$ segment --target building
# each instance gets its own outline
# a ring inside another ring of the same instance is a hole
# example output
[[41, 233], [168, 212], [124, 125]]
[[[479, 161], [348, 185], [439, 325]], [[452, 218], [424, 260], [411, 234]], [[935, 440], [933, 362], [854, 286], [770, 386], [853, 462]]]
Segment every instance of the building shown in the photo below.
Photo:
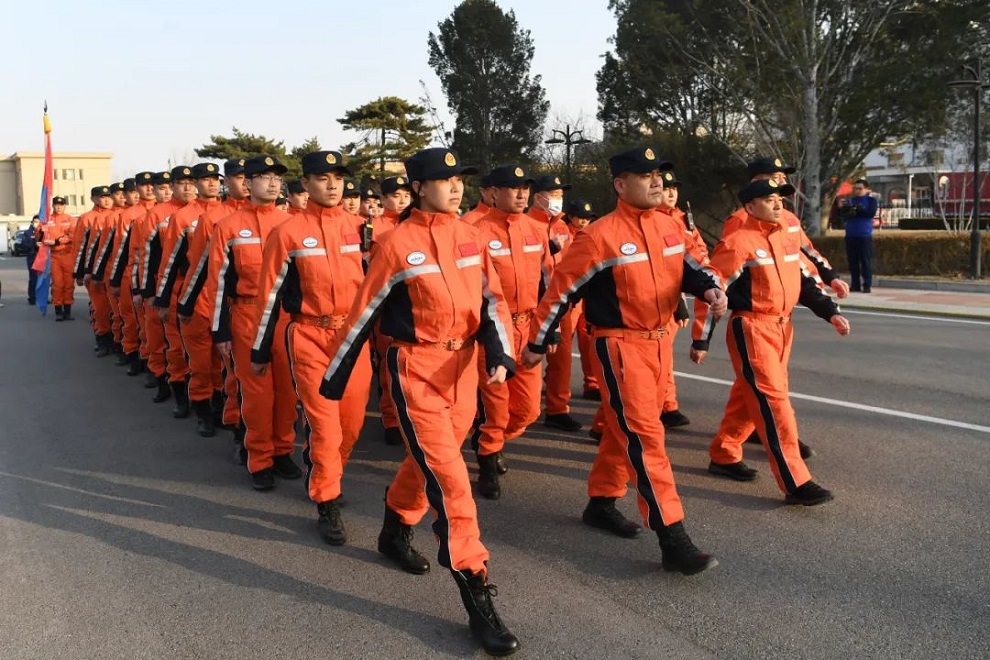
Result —
[[[54, 177], [52, 196], [62, 196], [67, 198], [67, 214], [78, 215], [92, 208], [89, 193], [92, 186], [112, 184], [111, 173], [112, 153], [54, 153], [53, 158], [53, 173]], [[10, 156], [0, 158], [0, 215], [33, 216], [38, 210], [44, 173], [44, 154], [40, 152], [17, 152]]]

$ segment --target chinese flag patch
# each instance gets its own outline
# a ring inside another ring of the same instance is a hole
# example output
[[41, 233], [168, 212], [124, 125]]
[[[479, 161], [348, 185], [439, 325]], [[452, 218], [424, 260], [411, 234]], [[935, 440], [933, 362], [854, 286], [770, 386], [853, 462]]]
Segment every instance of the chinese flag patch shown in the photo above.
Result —
[[458, 245], [458, 250], [461, 257], [466, 257], [470, 256], [479, 255], [480, 253], [477, 243], [466, 243]]
[[533, 236], [525, 236], [525, 245], [539, 245], [540, 241], [537, 237]]
[[352, 234], [346, 234], [344, 237], [345, 242], [350, 245], [357, 244], [361, 243], [360, 235], [356, 233]]
[[680, 236], [673, 234], [669, 234], [664, 236], [664, 242], [667, 247], [672, 247], [677, 245], [682, 242]]

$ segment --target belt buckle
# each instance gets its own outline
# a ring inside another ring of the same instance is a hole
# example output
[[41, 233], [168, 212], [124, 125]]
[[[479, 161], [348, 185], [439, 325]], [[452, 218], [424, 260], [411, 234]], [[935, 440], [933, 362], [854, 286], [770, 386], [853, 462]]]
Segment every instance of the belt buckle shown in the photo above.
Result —
[[327, 315], [323, 315], [316, 318], [318, 327], [325, 329], [330, 327], [331, 317]]
[[440, 343], [444, 349], [448, 351], [456, 351], [456, 345], [457, 339], [448, 339]]

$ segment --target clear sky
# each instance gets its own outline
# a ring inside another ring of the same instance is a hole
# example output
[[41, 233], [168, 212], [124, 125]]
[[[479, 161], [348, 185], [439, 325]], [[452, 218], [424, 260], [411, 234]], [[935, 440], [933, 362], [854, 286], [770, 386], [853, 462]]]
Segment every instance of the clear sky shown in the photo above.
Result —
[[[386, 94], [417, 101], [423, 94], [418, 80], [424, 80], [449, 129], [452, 125], [440, 83], [428, 64], [427, 37], [458, 3], [453, 0], [380, 0], [373, 2], [239, 0], [234, 2], [118, 0], [95, 2], [42, 0], [5, 3], [3, 48], [7, 60], [0, 70], [0, 154], [43, 149], [41, 114], [44, 99], [48, 99], [55, 151], [112, 151], [114, 176], [121, 179], [141, 169], [163, 169], [168, 162], [194, 159], [193, 149], [208, 141], [211, 134], [229, 134], [232, 127], [284, 140], [289, 148], [316, 134], [325, 148], [336, 148], [357, 137], [342, 131], [336, 120], [347, 110]], [[551, 104], [550, 121], [583, 119], [591, 137], [599, 137], [595, 75], [616, 25], [605, 0], [498, 0], [503, 9], [514, 9], [520, 26], [531, 31], [536, 49], [531, 74], [541, 74]]]

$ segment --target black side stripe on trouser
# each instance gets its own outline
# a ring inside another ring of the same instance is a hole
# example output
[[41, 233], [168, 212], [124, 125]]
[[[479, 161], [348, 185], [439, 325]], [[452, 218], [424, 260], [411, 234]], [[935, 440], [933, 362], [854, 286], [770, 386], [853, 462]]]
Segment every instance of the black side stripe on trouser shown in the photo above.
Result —
[[[305, 485], [307, 496], [309, 493], [309, 487], [313, 466], [311, 458], [310, 441], [312, 430], [308, 415], [305, 406], [301, 405], [303, 422], [305, 441], [302, 453], [302, 459], [307, 468], [305, 479]], [[295, 362], [293, 358], [291, 331], [294, 322], [290, 322], [286, 328], [285, 337], [285, 343], [289, 367], [289, 372], [293, 382], [294, 390], [297, 395], [297, 400], [301, 403], [302, 399], [299, 393], [299, 386], [294, 373]], [[269, 368], [273, 368], [274, 355]]]
[[[238, 408], [241, 422], [240, 423], [245, 439], [248, 431], [248, 425], [244, 413], [244, 403], [242, 395], [241, 397], [240, 384], [238, 387]], [[231, 365], [234, 370], [236, 379], [236, 361], [234, 357], [234, 352], [233, 347], [231, 344], [230, 355], [230, 359]], [[250, 450], [248, 449], [246, 444], [243, 445], [248, 454], [248, 458], [250, 459]]]
[[620, 427], [627, 439], [627, 455], [637, 475], [637, 490], [646, 503], [649, 515], [649, 527], [654, 530], [660, 529], [666, 525], [648, 472], [645, 465], [642, 441], [638, 434], [631, 430], [625, 417], [623, 404], [616, 376], [613, 371], [606, 337], [597, 337], [595, 341], [595, 349], [603, 368], [604, 381], [609, 392], [608, 402], [610, 406], [616, 414]]
[[731, 319], [732, 331], [740, 358], [744, 378], [753, 391], [758, 401], [761, 415], [765, 424], [767, 446], [776, 465], [787, 492], [792, 493], [797, 487], [782, 451], [780, 440], [775, 419], [768, 400], [757, 384], [755, 374], [749, 358], [743, 326], [743, 318], [735, 317]]
[[475, 418], [472, 427], [472, 433], [470, 439], [471, 448], [476, 454], [480, 448], [480, 439], [482, 435], [481, 426], [487, 422], [487, 416], [480, 385], [477, 391], [477, 408]]
[[415, 427], [407, 412], [406, 398], [399, 380], [398, 347], [387, 347], [385, 358], [390, 377], [390, 389], [401, 431], [407, 442], [408, 450], [424, 476], [426, 496], [430, 505], [436, 512], [437, 518], [432, 525], [433, 530], [439, 541], [438, 562], [446, 568], [452, 569], [449, 539], [449, 519], [446, 511], [442, 486], [426, 460], [425, 454], [420, 445]]

